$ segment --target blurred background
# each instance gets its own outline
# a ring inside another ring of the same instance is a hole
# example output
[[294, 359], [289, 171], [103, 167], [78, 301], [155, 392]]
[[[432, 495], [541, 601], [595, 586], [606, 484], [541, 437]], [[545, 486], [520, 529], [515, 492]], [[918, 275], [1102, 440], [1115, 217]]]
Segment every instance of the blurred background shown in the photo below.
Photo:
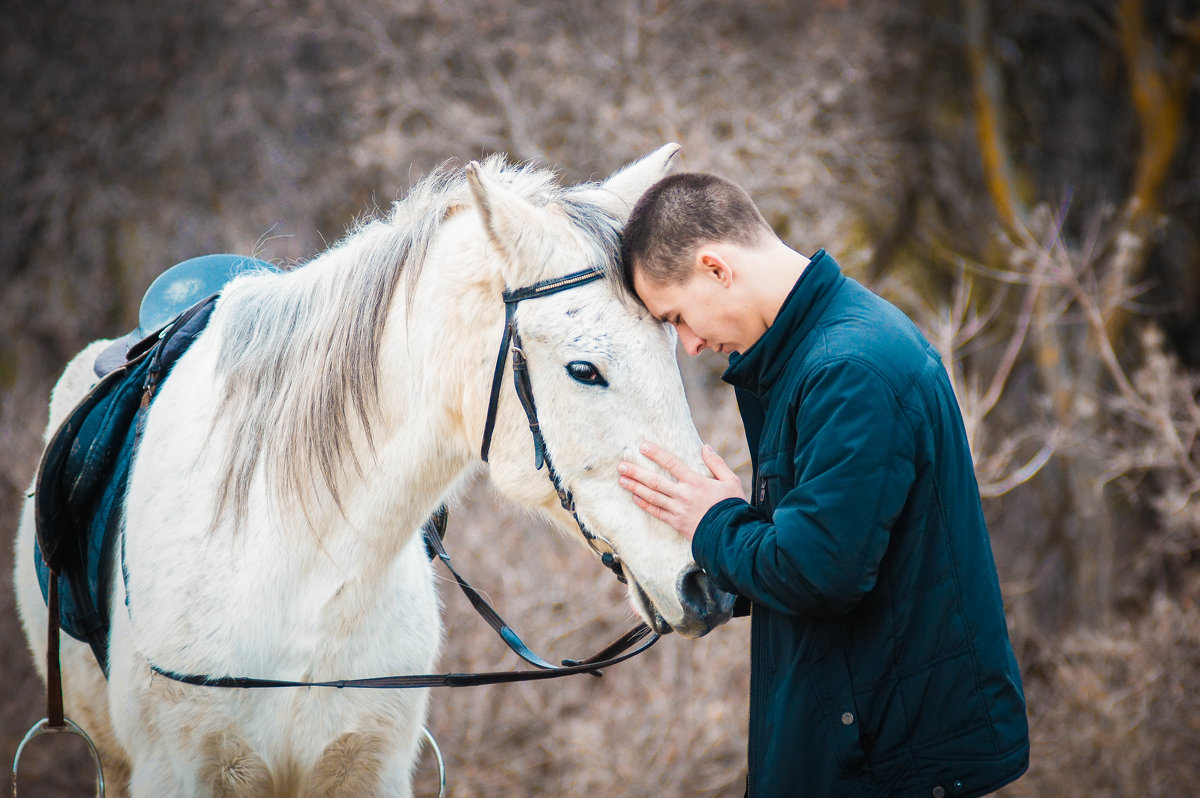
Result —
[[[851, 275], [907, 310], [944, 354], [965, 414], [1030, 709], [1032, 769], [1003, 796], [1180, 796], [1200, 780], [1200, 51], [1200, 10], [1194, 0], [612, 0], [592, 2], [453, 0], [8, 1], [0, 13], [0, 528], [9, 541], [40, 452], [49, 388], [66, 361], [86, 342], [132, 329], [141, 293], [163, 268], [194, 255], [229, 251], [292, 264], [312, 257], [448, 158], [464, 161], [497, 151], [556, 167], [568, 183], [599, 178], [670, 140], [683, 144], [679, 169], [715, 171], [744, 184], [784, 240], [807, 255], [825, 246]], [[744, 782], [749, 624], [740, 619], [698, 642], [670, 638], [602, 678], [434, 693], [430, 726], [443, 748], [452, 796], [741, 796]], [[633, 620], [618, 586], [585, 550], [496, 502], [481, 482], [453, 517], [449, 541], [458, 563], [535, 647], [558, 658], [587, 654]], [[22, 734], [43, 712], [41, 692], [13, 609], [10, 544], [0, 547], [0, 759], [8, 762]], [[681, 362], [700, 433], [748, 477], [748, 456], [719, 356]], [[508, 668], [516, 662], [446, 584], [446, 670]], [[23, 782], [31, 794], [88, 794], [91, 774], [82, 749], [49, 741], [31, 749]], [[436, 795], [436, 767], [427, 753], [418, 778], [418, 794]]]

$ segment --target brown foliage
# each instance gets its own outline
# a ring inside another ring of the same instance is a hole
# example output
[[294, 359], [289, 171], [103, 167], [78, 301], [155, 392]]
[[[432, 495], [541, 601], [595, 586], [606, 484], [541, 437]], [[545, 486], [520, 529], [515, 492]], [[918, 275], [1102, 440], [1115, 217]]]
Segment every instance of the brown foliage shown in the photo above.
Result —
[[1085, 795], [1097, 798], [1122, 798], [1133, 795], [1170, 797], [1192, 794], [1200, 767], [1200, 748], [1195, 744], [1200, 731], [1200, 612], [1194, 604], [1181, 605], [1160, 598], [1139, 622], [1119, 622], [1103, 633], [1072, 633], [1026, 665], [1033, 671], [1027, 687], [1032, 733], [1037, 742], [1028, 778], [1005, 791], [1004, 795]]

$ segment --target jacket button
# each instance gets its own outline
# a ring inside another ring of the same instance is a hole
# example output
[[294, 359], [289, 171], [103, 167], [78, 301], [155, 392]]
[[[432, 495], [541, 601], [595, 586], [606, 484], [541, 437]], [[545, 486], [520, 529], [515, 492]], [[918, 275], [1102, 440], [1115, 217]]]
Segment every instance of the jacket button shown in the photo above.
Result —
[[844, 726], [849, 726], [853, 724], [855, 719], [853, 714], [849, 712], [846, 712], [841, 715], [841, 721]]
[[945, 798], [946, 792], [945, 787], [940, 786], [935, 786], [932, 790], [932, 798]]

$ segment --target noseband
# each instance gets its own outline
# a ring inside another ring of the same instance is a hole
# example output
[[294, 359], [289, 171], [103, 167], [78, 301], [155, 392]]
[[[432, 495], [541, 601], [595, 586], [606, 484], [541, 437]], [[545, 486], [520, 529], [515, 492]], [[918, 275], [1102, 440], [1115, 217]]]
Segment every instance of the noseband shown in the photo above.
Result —
[[[622, 584], [627, 581], [621, 566], [621, 560], [610, 540], [590, 531], [578, 516], [573, 496], [560, 477], [546, 448], [538, 417], [526, 359], [523, 351], [516, 318], [517, 305], [522, 301], [551, 295], [595, 281], [606, 276], [601, 269], [591, 268], [555, 278], [544, 280], [522, 288], [504, 291], [502, 295], [506, 312], [504, 328], [493, 376], [481, 450], [482, 461], [487, 462], [495, 424], [505, 364], [511, 344], [514, 388], [527, 418], [529, 428], [533, 438], [535, 465], [539, 471], [544, 463], [561, 505], [575, 520], [586, 542], [600, 558], [603, 565], [611, 570]], [[608, 548], [604, 551], [598, 543]]]

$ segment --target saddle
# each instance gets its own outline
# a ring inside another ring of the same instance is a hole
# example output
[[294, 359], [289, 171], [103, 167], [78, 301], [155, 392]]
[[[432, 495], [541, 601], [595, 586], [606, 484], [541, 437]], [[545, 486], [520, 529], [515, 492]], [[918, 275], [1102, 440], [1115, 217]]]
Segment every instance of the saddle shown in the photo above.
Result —
[[35, 499], [36, 542], [35, 565], [42, 594], [53, 615], [50, 587], [54, 580], [61, 628], [73, 638], [88, 643], [107, 678], [112, 564], [121, 527], [128, 478], [144, 418], [156, 391], [177, 361], [206, 327], [219, 290], [233, 276], [250, 268], [273, 269], [269, 264], [233, 255], [217, 255], [191, 259], [170, 268], [154, 281], [143, 300], [137, 329], [116, 341], [97, 358], [94, 368], [100, 379], [55, 432], [44, 453], [37, 476]]
[[140, 342], [160, 329], [188, 308], [219, 290], [236, 275], [253, 270], [277, 270], [271, 264], [251, 258], [226, 254], [215, 254], [188, 259], [169, 268], [151, 283], [140, 304], [138, 327], [112, 342], [95, 360], [94, 369], [97, 377], [103, 377], [126, 362], [128, 351]]
[[37, 477], [35, 500], [36, 539], [35, 565], [43, 597], [49, 606], [50, 579], [57, 579], [61, 628], [76, 639], [89, 644], [106, 677], [108, 673], [108, 635], [112, 565], [121, 524], [128, 477], [140, 430], [154, 393], [174, 364], [206, 326], [216, 300], [215, 294], [190, 309], [160, 334], [151, 336], [133, 347], [126, 362], [112, 370], [94, 386], [56, 431], [44, 453]]

